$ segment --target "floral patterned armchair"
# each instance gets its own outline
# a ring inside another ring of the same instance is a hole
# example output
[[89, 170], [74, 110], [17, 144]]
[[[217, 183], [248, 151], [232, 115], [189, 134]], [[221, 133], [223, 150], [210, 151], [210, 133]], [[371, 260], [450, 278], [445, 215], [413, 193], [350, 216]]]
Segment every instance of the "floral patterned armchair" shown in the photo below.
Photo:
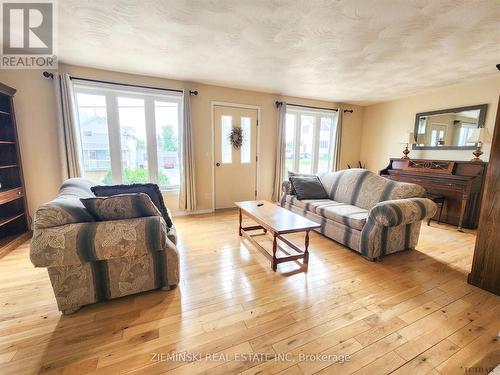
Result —
[[161, 215], [129, 219], [97, 222], [81, 203], [79, 198], [88, 198], [94, 196], [90, 189], [93, 183], [84, 179], [74, 178], [66, 181], [62, 186], [58, 198], [40, 207], [35, 214], [33, 239], [31, 243], [30, 256], [32, 263], [37, 267], [46, 267], [51, 281], [59, 309], [66, 314], [74, 312], [82, 306], [103, 300], [116, 298], [157, 288], [170, 289], [179, 283], [179, 259], [176, 244], [177, 240], [174, 226], [168, 229]]

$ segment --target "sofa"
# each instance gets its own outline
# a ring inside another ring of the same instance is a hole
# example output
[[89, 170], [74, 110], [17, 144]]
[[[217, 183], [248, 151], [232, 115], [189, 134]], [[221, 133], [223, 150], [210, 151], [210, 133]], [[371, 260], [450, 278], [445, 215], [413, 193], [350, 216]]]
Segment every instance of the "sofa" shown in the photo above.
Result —
[[320, 181], [328, 195], [328, 199], [306, 199], [298, 200], [289, 181], [283, 183], [283, 195], [280, 202], [281, 206], [321, 224], [321, 228], [316, 231], [356, 251], [369, 260], [376, 260], [386, 255], [409, 249], [414, 249], [417, 244], [422, 221], [434, 215], [436, 211], [436, 204], [425, 197], [425, 189], [415, 184], [392, 181], [365, 169], [348, 169], [336, 172], [330, 172], [318, 175]]
[[73, 313], [83, 306], [104, 300], [111, 299], [158, 288], [169, 289], [179, 284], [179, 255], [176, 247], [177, 237], [174, 227], [168, 228], [161, 214], [120, 220], [96, 221], [79, 199], [95, 197], [91, 190], [92, 182], [81, 178], [72, 178], [63, 183], [56, 198], [40, 207], [35, 213], [33, 233], [30, 249], [30, 259], [34, 266], [47, 268], [59, 309], [65, 314]]

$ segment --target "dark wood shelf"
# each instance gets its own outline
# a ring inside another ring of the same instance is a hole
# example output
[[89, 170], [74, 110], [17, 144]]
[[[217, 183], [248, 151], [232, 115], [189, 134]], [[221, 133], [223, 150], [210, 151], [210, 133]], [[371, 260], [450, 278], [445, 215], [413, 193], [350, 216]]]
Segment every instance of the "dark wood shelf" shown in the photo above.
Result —
[[24, 197], [24, 193], [22, 187], [17, 187], [15, 188], [5, 189], [1, 189], [0, 192], [0, 205], [2, 205]]
[[22, 213], [21, 213], [14, 216], [1, 219], [0, 220], [0, 227], [5, 225], [19, 218], [24, 216], [26, 214]]
[[0, 191], [0, 195], [4, 194], [2, 193], [17, 191], [15, 190], [22, 189], [22, 186], [15, 186], [13, 187], [5, 188], [1, 188]]
[[11, 164], [7, 165], [0, 165], [0, 169], [14, 168], [18, 167], [18, 164]]
[[17, 90], [0, 83], [0, 181], [3, 187], [0, 191], [0, 258], [8, 252], [15, 249], [29, 238], [31, 234], [29, 229], [30, 221], [25, 192], [23, 172], [18, 140], [17, 128], [15, 120], [14, 102], [13, 97]]

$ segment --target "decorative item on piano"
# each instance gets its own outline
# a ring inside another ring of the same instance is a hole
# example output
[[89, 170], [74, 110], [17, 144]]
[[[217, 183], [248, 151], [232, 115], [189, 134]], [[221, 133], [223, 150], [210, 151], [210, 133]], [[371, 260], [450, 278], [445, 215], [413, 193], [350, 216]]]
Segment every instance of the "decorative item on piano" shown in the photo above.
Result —
[[467, 140], [468, 143], [476, 143], [476, 150], [472, 153], [475, 157], [470, 161], [477, 162], [481, 162], [480, 157], [483, 153], [481, 149], [483, 144], [491, 142], [491, 136], [487, 128], [477, 128], [472, 130]]
[[411, 145], [416, 144], [415, 137], [413, 132], [408, 132], [403, 135], [403, 136], [400, 143], [405, 145], [405, 147], [403, 151], [404, 156], [400, 159], [409, 159], [408, 155], [410, 152], [408, 147]]

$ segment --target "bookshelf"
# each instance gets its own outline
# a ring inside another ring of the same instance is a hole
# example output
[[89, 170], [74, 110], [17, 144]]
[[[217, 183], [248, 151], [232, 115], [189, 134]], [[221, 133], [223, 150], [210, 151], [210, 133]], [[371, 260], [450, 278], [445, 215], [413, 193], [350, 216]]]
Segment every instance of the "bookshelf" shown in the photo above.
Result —
[[16, 90], [6, 85], [0, 83], [0, 193], [0, 258], [27, 240], [30, 236], [29, 220], [21, 159], [19, 149], [18, 138], [15, 118], [13, 98]]

